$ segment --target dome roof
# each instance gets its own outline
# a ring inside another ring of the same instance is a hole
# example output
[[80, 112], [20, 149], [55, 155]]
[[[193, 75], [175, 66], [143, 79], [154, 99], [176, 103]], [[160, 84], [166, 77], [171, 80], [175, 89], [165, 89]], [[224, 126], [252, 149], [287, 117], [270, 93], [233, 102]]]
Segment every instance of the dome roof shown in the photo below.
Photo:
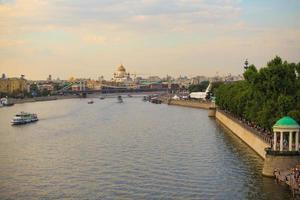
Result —
[[299, 124], [292, 118], [288, 116], [284, 117], [278, 120], [274, 126], [272, 127], [275, 128], [300, 128]]
[[126, 70], [122, 64], [118, 67], [117, 71], [121, 71], [125, 72]]

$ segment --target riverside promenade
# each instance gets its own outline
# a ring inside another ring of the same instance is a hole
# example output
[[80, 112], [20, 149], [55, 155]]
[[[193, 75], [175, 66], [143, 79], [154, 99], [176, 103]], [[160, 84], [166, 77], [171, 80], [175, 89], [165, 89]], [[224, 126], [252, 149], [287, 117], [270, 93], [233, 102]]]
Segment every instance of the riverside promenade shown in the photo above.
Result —
[[266, 159], [266, 155], [265, 148], [267, 148], [271, 146], [272, 138], [269, 134], [265, 132], [259, 131], [249, 124], [244, 122], [243, 121], [236, 118], [229, 113], [226, 112], [221, 110], [217, 110], [216, 113], [216, 118], [218, 122], [219, 122], [231, 132], [238, 137], [257, 153], [262, 159]]
[[171, 99], [173, 100], [169, 100], [168, 105], [174, 105], [186, 107], [196, 108], [205, 109], [209, 109], [209, 108], [211, 104], [210, 102], [201, 101], [193, 100], [175, 100]]

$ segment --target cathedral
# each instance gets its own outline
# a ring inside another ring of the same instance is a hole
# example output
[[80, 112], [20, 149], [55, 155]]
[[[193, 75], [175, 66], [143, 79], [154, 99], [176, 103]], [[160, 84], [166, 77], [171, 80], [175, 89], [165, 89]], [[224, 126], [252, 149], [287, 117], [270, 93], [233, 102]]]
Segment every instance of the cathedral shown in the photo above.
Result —
[[122, 64], [118, 67], [118, 68], [116, 72], [113, 75], [112, 81], [117, 83], [128, 84], [132, 82], [132, 78], [130, 77], [130, 73], [127, 73], [126, 70]]

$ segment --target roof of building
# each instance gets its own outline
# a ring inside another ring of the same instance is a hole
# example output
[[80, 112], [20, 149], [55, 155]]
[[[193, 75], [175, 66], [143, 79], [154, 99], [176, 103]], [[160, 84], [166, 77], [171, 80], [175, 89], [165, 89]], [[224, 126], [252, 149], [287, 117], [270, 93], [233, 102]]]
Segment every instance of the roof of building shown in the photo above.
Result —
[[118, 69], [116, 70], [125, 72], [126, 70], [122, 64], [118, 67]]
[[279, 128], [283, 127], [282, 128], [286, 127], [291, 128], [300, 128], [299, 124], [292, 118], [288, 116], [286, 116], [282, 118], [277, 121], [273, 127], [274, 128]]

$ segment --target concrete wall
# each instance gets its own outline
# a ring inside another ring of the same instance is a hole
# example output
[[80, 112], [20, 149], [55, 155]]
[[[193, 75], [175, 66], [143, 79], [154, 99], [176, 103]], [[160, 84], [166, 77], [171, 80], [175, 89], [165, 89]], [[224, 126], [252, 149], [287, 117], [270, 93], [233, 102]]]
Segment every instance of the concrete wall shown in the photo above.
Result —
[[254, 150], [258, 155], [264, 159], [266, 158], [266, 154], [265, 149], [266, 148], [270, 146], [267, 142], [264, 141], [249, 130], [247, 129], [237, 122], [233, 120], [225, 114], [219, 111], [216, 111], [216, 119], [220, 122], [226, 127], [230, 130], [244, 142]]
[[275, 169], [284, 170], [282, 171], [290, 169], [294, 167], [300, 163], [300, 156], [298, 155], [289, 155], [291, 156], [285, 155], [287, 156], [281, 155], [283, 156], [277, 155], [268, 155], [267, 153], [264, 163], [262, 174], [265, 176], [273, 177], [275, 175], [273, 174]]
[[206, 102], [193, 101], [187, 100], [170, 100], [169, 103], [169, 105], [175, 105], [187, 107], [198, 108], [205, 109], [209, 109], [209, 108], [211, 104], [212, 103]]

